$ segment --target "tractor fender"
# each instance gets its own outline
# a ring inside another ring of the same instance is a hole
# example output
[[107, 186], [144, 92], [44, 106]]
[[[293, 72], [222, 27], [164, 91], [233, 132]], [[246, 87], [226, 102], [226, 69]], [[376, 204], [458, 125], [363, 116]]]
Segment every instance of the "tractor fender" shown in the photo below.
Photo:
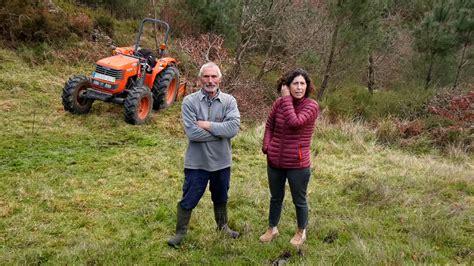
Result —
[[145, 84], [150, 88], [154, 87], [153, 86], [154, 81], [157, 75], [164, 69], [170, 65], [175, 65], [177, 64], [177, 60], [174, 58], [169, 57], [165, 57], [163, 58], [157, 59], [157, 63], [153, 70], [154, 71], [150, 74], [147, 74], [145, 80]]

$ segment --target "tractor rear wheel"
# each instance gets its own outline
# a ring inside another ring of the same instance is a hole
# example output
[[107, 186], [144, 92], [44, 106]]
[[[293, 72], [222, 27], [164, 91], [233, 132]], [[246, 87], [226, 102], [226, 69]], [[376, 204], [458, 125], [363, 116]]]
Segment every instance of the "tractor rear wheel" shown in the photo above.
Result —
[[177, 94], [179, 86], [179, 70], [172, 66], [170, 66], [161, 71], [155, 79], [153, 87], [153, 96], [154, 100], [153, 109], [157, 110], [160, 109], [165, 109], [171, 106], [176, 99]]
[[125, 122], [135, 125], [143, 124], [147, 120], [152, 109], [153, 103], [153, 98], [152, 94], [148, 88], [144, 87], [134, 87], [129, 93], [126, 98], [124, 102], [124, 112]]
[[75, 114], [83, 114], [88, 113], [91, 108], [92, 104], [94, 100], [90, 99], [86, 99], [82, 97], [88, 88], [91, 88], [91, 83], [90, 79], [82, 75], [78, 75], [70, 78], [65, 84], [64, 89], [63, 87], [62, 102], [65, 110]]

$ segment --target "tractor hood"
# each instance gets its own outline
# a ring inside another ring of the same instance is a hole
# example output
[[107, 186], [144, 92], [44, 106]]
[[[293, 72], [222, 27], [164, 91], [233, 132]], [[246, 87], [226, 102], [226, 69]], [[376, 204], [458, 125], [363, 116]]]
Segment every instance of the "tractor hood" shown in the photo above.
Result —
[[138, 64], [138, 59], [128, 56], [120, 54], [121, 55], [116, 55], [102, 59], [96, 62], [98, 66], [99, 65], [104, 66], [112, 69], [123, 70], [128, 70], [131, 68], [135, 68]]

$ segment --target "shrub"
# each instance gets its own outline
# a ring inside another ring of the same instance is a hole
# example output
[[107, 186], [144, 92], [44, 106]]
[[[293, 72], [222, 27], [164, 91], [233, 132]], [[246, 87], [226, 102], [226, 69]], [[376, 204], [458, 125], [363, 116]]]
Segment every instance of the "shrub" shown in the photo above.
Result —
[[370, 109], [371, 101], [371, 95], [361, 87], [350, 86], [352, 87], [341, 88], [329, 94], [323, 101], [322, 105], [328, 108], [328, 112], [329, 117], [343, 117], [368, 118], [368, 113]]
[[398, 142], [401, 137], [401, 135], [396, 123], [395, 122], [392, 118], [386, 118], [379, 122], [376, 126], [376, 133], [377, 141], [384, 144], [393, 144], [398, 143]]
[[[222, 72], [227, 72], [226, 66], [231, 65], [231, 58], [227, 50], [224, 46], [224, 40], [223, 36], [210, 33], [202, 34], [196, 37], [181, 38], [176, 42], [177, 48], [187, 56], [190, 60], [189, 64], [191, 64], [190, 69], [194, 69], [198, 70], [201, 65], [209, 61], [212, 61], [219, 65], [220, 65]], [[196, 72], [188, 74], [195, 76]]]
[[445, 149], [453, 145], [464, 147], [466, 151], [470, 152], [474, 146], [474, 138], [472, 133], [473, 129], [472, 126], [474, 123], [474, 91], [466, 92], [447, 90], [443, 90], [433, 97], [429, 102], [427, 109], [432, 115], [427, 120], [432, 123], [430, 130], [430, 133], [436, 145]]
[[83, 38], [87, 36], [92, 32], [93, 26], [93, 22], [91, 18], [85, 14], [83, 13], [79, 13], [79, 14], [74, 16], [69, 19], [70, 27], [76, 34], [83, 37]]
[[439, 93], [432, 98], [429, 103], [428, 107], [428, 111], [433, 114], [437, 115], [452, 122], [455, 125], [463, 128], [467, 128], [474, 123], [474, 90], [467, 93], [463, 93], [458, 91], [450, 91], [446, 90]]
[[423, 118], [424, 123], [427, 130], [431, 130], [432, 129], [449, 127], [454, 125], [453, 121], [438, 115], [432, 114], [428, 114], [427, 116]]
[[437, 146], [445, 148], [451, 145], [455, 144], [466, 148], [467, 151], [471, 151], [471, 147], [474, 147], [474, 138], [471, 132], [471, 130], [460, 127], [450, 126], [446, 128], [436, 128], [430, 131], [430, 135], [433, 137], [434, 142]]
[[339, 89], [329, 94], [322, 102], [324, 106], [328, 107], [330, 112], [329, 116], [359, 118], [371, 121], [376, 121], [388, 117], [392, 117], [402, 119], [414, 119], [426, 114], [427, 112], [425, 107], [428, 100], [432, 96], [432, 91], [416, 88], [406, 88], [398, 90], [393, 90], [377, 91], [371, 95], [366, 88], [358, 86], [348, 86]]
[[50, 13], [45, 9], [38, 11], [32, 10], [32, 14], [28, 14], [21, 20], [15, 33], [17, 39], [22, 41], [39, 43], [43, 42], [54, 43], [60, 43], [69, 37], [71, 33], [68, 28], [66, 23], [64, 23], [65, 18], [62, 13]]
[[95, 19], [95, 23], [94, 27], [106, 32], [106, 33], [109, 37], [113, 37], [114, 29], [114, 21], [111, 16], [101, 15], [100, 15]]
[[317, 66], [320, 66], [322, 60], [317, 52], [313, 50], [309, 50], [304, 52], [302, 56], [298, 57], [297, 61], [297, 65], [304, 69], [310, 73], [318, 73], [318, 69]]
[[23, 60], [31, 65], [31, 66], [45, 63], [46, 62], [51, 58], [52, 49], [51, 48], [46, 42], [41, 42], [43, 43], [34, 44], [30, 46], [20, 45], [17, 49], [17, 53]]
[[426, 109], [425, 107], [428, 100], [434, 91], [422, 89], [417, 87], [406, 87], [401, 89], [395, 90], [380, 91], [374, 94], [372, 112], [374, 118], [380, 118], [389, 116], [396, 117], [400, 119], [406, 119], [410, 120], [415, 119], [426, 114]]
[[397, 121], [397, 127], [403, 138], [408, 138], [420, 135], [424, 130], [425, 127], [423, 122], [419, 120], [414, 120], [410, 121]]
[[417, 136], [409, 138], [401, 139], [399, 142], [400, 147], [410, 152], [417, 154], [427, 154], [432, 152], [436, 150], [433, 149], [433, 141], [431, 137], [427, 134], [422, 134]]

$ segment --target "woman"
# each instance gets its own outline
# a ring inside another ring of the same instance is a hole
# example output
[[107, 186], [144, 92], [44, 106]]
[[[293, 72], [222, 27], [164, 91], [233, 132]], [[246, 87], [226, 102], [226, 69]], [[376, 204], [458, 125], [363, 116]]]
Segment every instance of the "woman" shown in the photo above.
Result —
[[311, 156], [310, 149], [315, 122], [319, 113], [319, 107], [316, 101], [308, 97], [314, 87], [307, 73], [301, 69], [297, 69], [288, 72], [278, 81], [277, 90], [282, 96], [275, 101], [266, 123], [262, 150], [267, 156], [267, 169], [269, 185], [271, 195], [269, 215], [269, 226], [266, 232], [259, 239], [263, 242], [269, 242], [279, 235], [277, 227], [280, 217], [285, 190], [286, 178], [288, 181], [294, 205], [296, 209], [297, 223], [297, 230], [290, 243], [296, 247], [300, 247], [306, 239], [306, 229], [308, 218], [308, 207], [306, 197], [307, 188], [310, 177]]

